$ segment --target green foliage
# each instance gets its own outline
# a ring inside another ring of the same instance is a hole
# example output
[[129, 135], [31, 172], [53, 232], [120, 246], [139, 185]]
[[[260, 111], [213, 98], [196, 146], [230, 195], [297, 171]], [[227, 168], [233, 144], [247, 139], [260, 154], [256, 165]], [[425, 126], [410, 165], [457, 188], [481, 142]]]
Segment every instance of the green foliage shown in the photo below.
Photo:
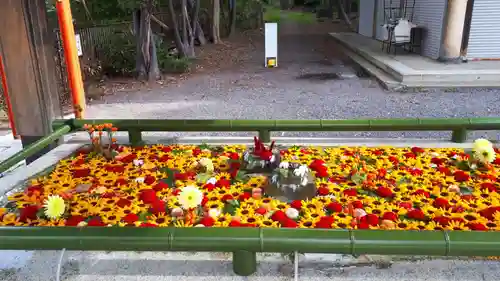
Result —
[[131, 76], [135, 71], [135, 66], [136, 48], [135, 39], [132, 33], [128, 31], [123, 31], [114, 33], [109, 37], [109, 41], [96, 47], [101, 62], [103, 73], [107, 75], [114, 76], [118, 75], [123, 76]]
[[167, 44], [165, 44], [163, 40], [157, 40], [157, 51], [158, 63], [161, 73], [185, 73], [190, 71], [192, 60], [188, 58], [179, 58], [178, 56], [174, 55], [168, 53], [168, 48]]
[[262, 16], [262, 9], [264, 4], [262, 0], [236, 0], [236, 26], [240, 29], [252, 29], [257, 28], [261, 26]]

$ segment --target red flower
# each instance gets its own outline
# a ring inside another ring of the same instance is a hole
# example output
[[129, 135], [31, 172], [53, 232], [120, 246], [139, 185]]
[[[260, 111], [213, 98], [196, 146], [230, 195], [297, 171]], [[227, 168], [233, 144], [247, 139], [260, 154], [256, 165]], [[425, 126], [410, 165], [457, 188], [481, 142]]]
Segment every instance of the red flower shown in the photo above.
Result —
[[144, 183], [147, 185], [149, 185], [153, 184], [156, 180], [156, 178], [155, 177], [150, 175], [146, 175], [144, 179]]
[[430, 193], [422, 189], [419, 189], [417, 190], [411, 194], [415, 196], [422, 195], [426, 197], [426, 198], [430, 198]]
[[169, 189], [169, 185], [165, 182], [164, 181], [160, 181], [153, 187], [153, 191], [154, 190], [157, 192], [164, 190], [165, 190]]
[[166, 211], [166, 205], [164, 201], [158, 199], [151, 203], [151, 206], [149, 210], [152, 214], [165, 213]]
[[158, 200], [156, 193], [153, 189], [145, 189], [141, 191], [139, 195], [139, 199], [143, 201], [144, 203], [149, 204], [150, 204]]
[[134, 153], [132, 153], [120, 159], [119, 161], [123, 163], [131, 163], [136, 159], [137, 155]]
[[115, 181], [115, 185], [118, 186], [127, 185], [128, 183], [128, 181], [127, 180], [123, 178], [120, 178]]
[[325, 168], [318, 168], [316, 171], [315, 176], [318, 178], [325, 178], [329, 176], [328, 171], [328, 169], [327, 168], [323, 166]]
[[300, 200], [294, 200], [290, 205], [291, 207], [296, 209], [299, 210], [302, 208], [302, 201]]
[[89, 168], [85, 168], [81, 169], [76, 169], [72, 171], [72, 174], [73, 178], [81, 178], [86, 177], [90, 175], [91, 171]]
[[393, 212], [388, 212], [390, 211], [386, 212], [385, 212], [382, 217], [383, 220], [397, 221], [398, 219], [398, 215]]
[[225, 194], [221, 199], [221, 201], [226, 202], [234, 199], [232, 195], [230, 194]]
[[442, 173], [447, 176], [450, 176], [452, 174], [449, 168], [447, 167], [441, 166], [437, 168], [438, 172]]
[[317, 171], [318, 167], [324, 166], [322, 167], [324, 167], [325, 162], [322, 160], [318, 159], [314, 159], [309, 165], [309, 168], [312, 170]]
[[399, 163], [399, 159], [395, 156], [390, 156], [389, 155], [388, 160], [394, 164], [392, 165], [395, 165]]
[[397, 205], [402, 208], [409, 209], [413, 208], [413, 203], [409, 202], [401, 202]]
[[495, 212], [500, 212], [500, 206], [492, 206], [485, 209], [479, 211], [478, 213], [482, 216], [490, 220], [493, 220], [493, 216]]
[[250, 192], [245, 192], [239, 196], [238, 199], [241, 202], [245, 201], [251, 198], [252, 196]]
[[439, 166], [445, 163], [446, 160], [441, 158], [437, 158], [435, 157], [431, 159], [431, 163], [432, 163]]
[[404, 157], [409, 158], [416, 158], [416, 155], [412, 152], [408, 152], [404, 154]]
[[215, 221], [212, 217], [208, 216], [206, 216], [202, 218], [199, 223], [205, 226], [206, 227], [210, 227], [214, 225]]
[[255, 211], [257, 214], [263, 215], [267, 213], [268, 212], [266, 208], [261, 207], [259, 208]]
[[393, 197], [393, 193], [391, 189], [387, 187], [381, 186], [379, 187], [378, 187], [376, 191], [377, 195], [384, 198], [388, 198]]
[[139, 220], [139, 216], [135, 214], [131, 213], [128, 214], [122, 218], [122, 221], [128, 224], [132, 224]]
[[343, 192], [344, 195], [350, 197], [358, 196], [357, 195], [357, 190], [353, 188], [348, 188], [350, 189], [345, 189]]
[[366, 222], [365, 221], [361, 222], [361, 221], [356, 225], [357, 229], [369, 229], [370, 225]]
[[131, 205], [131, 201], [124, 198], [122, 198], [117, 201], [116, 205], [122, 208], [128, 206], [129, 206]]
[[40, 185], [33, 185], [29, 187], [28, 187], [25, 192], [26, 194], [31, 195], [36, 192], [40, 194], [41, 193], [43, 193], [43, 187]]
[[419, 220], [424, 220], [426, 219], [425, 215], [422, 210], [418, 209], [412, 209], [407, 213], [407, 217], [410, 219]]
[[39, 206], [35, 205], [27, 205], [29, 206], [24, 206], [24, 207], [20, 209], [20, 221], [23, 222], [27, 222], [27, 220], [33, 220], [37, 219], [37, 213], [40, 208]]
[[85, 220], [85, 218], [84, 217], [80, 215], [75, 215], [77, 216], [71, 216], [66, 220], [65, 225], [68, 226], [76, 226], [81, 222]]
[[158, 227], [156, 224], [144, 222], [142, 223], [141, 223], [140, 227], [143, 228], [149, 228], [154, 227], [152, 228]]
[[411, 150], [413, 153], [417, 155], [422, 153], [426, 151], [423, 148], [419, 147], [412, 147]]
[[483, 182], [482, 184], [481, 182], [480, 188], [481, 190], [485, 190], [485, 189], [489, 191], [490, 192], [496, 192], [497, 190], [496, 186], [494, 186], [496, 185], [490, 182]]
[[378, 156], [382, 155], [383, 153], [384, 155], [384, 150], [380, 149], [378, 149], [373, 151], [372, 150], [372, 154]]
[[464, 171], [460, 170], [457, 171], [453, 174], [455, 181], [460, 182], [464, 182], [469, 180], [470, 178], [469, 174]]
[[368, 214], [365, 216], [361, 217], [360, 221], [367, 221], [365, 222], [372, 226], [377, 226], [379, 223], [379, 217], [377, 215], [373, 214]]
[[222, 178], [218, 180], [215, 185], [216, 187], [220, 187], [229, 188], [231, 184], [232, 183], [228, 180], [224, 178]]
[[434, 216], [433, 221], [441, 225], [442, 226], [447, 226], [450, 222], [451, 221], [450, 218], [443, 216], [438, 216], [440, 217], [435, 217]]
[[317, 190], [317, 194], [321, 196], [325, 196], [329, 194], [329, 189], [325, 187], [319, 187]]
[[447, 199], [443, 198], [436, 198], [433, 203], [433, 206], [437, 208], [440, 208], [447, 209], [451, 207], [449, 201]]
[[163, 163], [166, 162], [172, 158], [168, 155], [164, 155], [162, 156], [158, 159], [158, 161]]
[[240, 227], [241, 225], [242, 224], [238, 221], [234, 220], [229, 223], [229, 227]]
[[487, 231], [488, 229], [485, 225], [481, 223], [476, 223], [472, 222], [465, 225], [468, 227], [472, 230], [477, 231]]
[[339, 213], [343, 211], [343, 207], [340, 203], [336, 202], [331, 202], [333, 203], [328, 204], [326, 208], [329, 211], [335, 213]]
[[355, 208], [360, 208], [360, 209], [364, 207], [363, 203], [361, 201], [357, 200], [358, 201], [353, 201], [352, 203], [352, 207]]
[[214, 184], [210, 183], [208, 183], [204, 185], [203, 188], [204, 189], [208, 191], [212, 191], [216, 188]]
[[87, 226], [99, 227], [106, 226], [106, 225], [102, 220], [100, 217], [95, 217], [91, 219], [88, 222]]
[[275, 221], [281, 222], [286, 219], [287, 219], [287, 218], [286, 214], [282, 211], [280, 210], [276, 210], [278, 211], [275, 211], [271, 217], [272, 220]]
[[297, 222], [291, 219], [287, 218], [284, 219], [284, 220], [280, 222], [282, 227], [287, 228], [296, 228], [298, 226]]
[[330, 216], [322, 216], [319, 221], [315, 224], [315, 228], [331, 228], [333, 223], [334, 223], [334, 217]]

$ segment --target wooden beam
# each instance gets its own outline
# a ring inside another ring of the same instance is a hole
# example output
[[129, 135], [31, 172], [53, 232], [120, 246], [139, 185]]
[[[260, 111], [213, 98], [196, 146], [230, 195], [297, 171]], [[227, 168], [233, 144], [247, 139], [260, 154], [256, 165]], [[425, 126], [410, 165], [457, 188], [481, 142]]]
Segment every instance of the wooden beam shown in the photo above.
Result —
[[[57, 80], [55, 70], [54, 51], [54, 42], [51, 31], [48, 27], [45, 4], [45, 0], [0, 0], [0, 49], [4, 64], [8, 90], [10, 94], [16, 127], [24, 147], [51, 133], [51, 122], [59, 108]], [[40, 154], [27, 159], [29, 163], [41, 155]], [[42, 150], [41, 154], [47, 152]]]

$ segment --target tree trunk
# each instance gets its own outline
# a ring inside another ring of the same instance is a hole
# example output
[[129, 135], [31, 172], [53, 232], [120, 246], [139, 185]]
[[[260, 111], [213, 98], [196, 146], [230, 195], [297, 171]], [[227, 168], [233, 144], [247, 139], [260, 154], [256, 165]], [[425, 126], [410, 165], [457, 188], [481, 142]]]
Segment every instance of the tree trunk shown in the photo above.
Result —
[[213, 1], [212, 12], [212, 24], [211, 29], [212, 33], [213, 43], [216, 44], [220, 43], [221, 39], [220, 34], [220, 15], [221, 9], [220, 4], [220, 0], [211, 0]]
[[153, 4], [151, 0], [147, 0], [147, 2], [138, 10], [134, 14], [134, 30], [136, 38], [137, 46], [136, 71], [139, 79], [143, 80], [147, 80], [151, 82], [160, 79], [160, 73], [157, 58], [155, 42], [151, 27], [151, 16]]
[[198, 16], [200, 7], [200, 3], [199, 0], [196, 0], [192, 15], [192, 22], [190, 22], [190, 18], [187, 9], [187, 0], [182, 0], [181, 5], [180, 17], [181, 23], [179, 24], [177, 16], [179, 14], [174, 10], [173, 0], [169, 0], [169, 9], [171, 16], [172, 21], [172, 25], [174, 29], [174, 36], [176, 45], [179, 51], [180, 56], [185, 57], [191, 58], [195, 57], [194, 44], [195, 39], [193, 30], [191, 26], [195, 26], [198, 20]]
[[[207, 41], [200, 23], [199, 22], [199, 7], [201, 3], [199, 2], [202, 0], [189, 0], [188, 5], [189, 3], [190, 8], [192, 11], [196, 11], [196, 17], [198, 17], [193, 27], [196, 39], [199, 41], [200, 45], [204, 45], [208, 42]], [[198, 9], [196, 10], [197, 5], [198, 5]], [[195, 16], [193, 12], [193, 17]]]
[[236, 0], [229, 0], [230, 10], [230, 25], [229, 36], [235, 34], [236, 30], [236, 21], [237, 13]]
[[346, 11], [342, 2], [344, 1], [340, 0], [336, 0], [337, 7], [337, 11], [339, 15], [344, 22], [349, 28], [350, 30], [355, 31], [355, 29], [353, 26], [349, 16], [346, 12]]

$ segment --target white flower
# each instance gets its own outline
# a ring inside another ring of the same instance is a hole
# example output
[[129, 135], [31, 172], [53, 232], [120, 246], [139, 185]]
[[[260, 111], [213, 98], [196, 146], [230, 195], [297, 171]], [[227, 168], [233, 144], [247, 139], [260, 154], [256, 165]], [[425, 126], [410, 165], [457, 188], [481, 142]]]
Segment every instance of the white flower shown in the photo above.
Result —
[[358, 208], [354, 210], [353, 215], [356, 218], [360, 218], [367, 215], [366, 211], [363, 209]]
[[298, 185], [294, 184], [290, 184], [289, 183], [288, 188], [292, 189], [293, 192], [295, 192], [298, 187]]
[[177, 197], [178, 201], [182, 208], [187, 210], [190, 209], [197, 207], [201, 204], [202, 201], [204, 196], [203, 192], [198, 188], [194, 186], [186, 186], [181, 189], [181, 191]]
[[305, 176], [301, 178], [301, 184], [302, 186], [306, 186], [308, 184], [309, 180], [307, 176]]
[[211, 160], [207, 158], [202, 158], [197, 162], [203, 167], [207, 169], [205, 170], [209, 173], [212, 173], [214, 170], [214, 166], [212, 160]]
[[494, 151], [493, 144], [489, 141], [485, 139], [478, 139], [474, 142], [473, 147], [473, 155], [475, 159], [482, 163], [490, 163], [494, 161], [496, 157], [496, 152]]
[[260, 160], [260, 164], [261, 168], [264, 168], [266, 164], [266, 161], [262, 160]]
[[176, 207], [171, 210], [171, 216], [174, 217], [179, 217], [183, 216], [184, 212], [182, 208], [178, 207]]
[[306, 175], [309, 171], [309, 169], [307, 165], [302, 165], [300, 166], [293, 171], [295, 172], [293, 172], [295, 176], [303, 177], [307, 176]]
[[433, 164], [428, 165], [432, 168], [435, 168], [439, 165]]
[[88, 225], [88, 223], [84, 221], [82, 221], [78, 223], [77, 226], [78, 227], [84, 227]]
[[495, 152], [493, 147], [492, 146], [490, 147], [485, 147], [475, 150], [474, 151], [474, 158], [478, 160], [479, 162], [484, 163], [492, 163], [496, 158], [496, 152]]
[[210, 217], [215, 219], [220, 216], [221, 212], [219, 209], [215, 208], [211, 208], [208, 212], [208, 214]]
[[208, 179], [206, 183], [207, 184], [211, 184], [215, 185], [217, 181], [218, 180], [214, 177], [213, 177], [209, 179]]
[[194, 226], [196, 227], [206, 227], [202, 224], [198, 224], [196, 225]]
[[274, 163], [276, 160], [276, 158], [274, 154], [273, 154], [270, 159], [269, 161], [272, 163]]
[[140, 183], [144, 183], [145, 178], [143, 177], [139, 177], [135, 179], [135, 182]]
[[285, 162], [281, 162], [279, 165], [279, 168], [282, 169], [288, 169], [290, 165], [289, 162], [283, 161]]
[[137, 166], [142, 166], [144, 163], [144, 161], [140, 159], [134, 159], [133, 162], [134, 165]]
[[292, 219], [296, 219], [299, 215], [299, 211], [297, 209], [293, 208], [290, 208], [286, 209], [285, 213], [288, 218]]

